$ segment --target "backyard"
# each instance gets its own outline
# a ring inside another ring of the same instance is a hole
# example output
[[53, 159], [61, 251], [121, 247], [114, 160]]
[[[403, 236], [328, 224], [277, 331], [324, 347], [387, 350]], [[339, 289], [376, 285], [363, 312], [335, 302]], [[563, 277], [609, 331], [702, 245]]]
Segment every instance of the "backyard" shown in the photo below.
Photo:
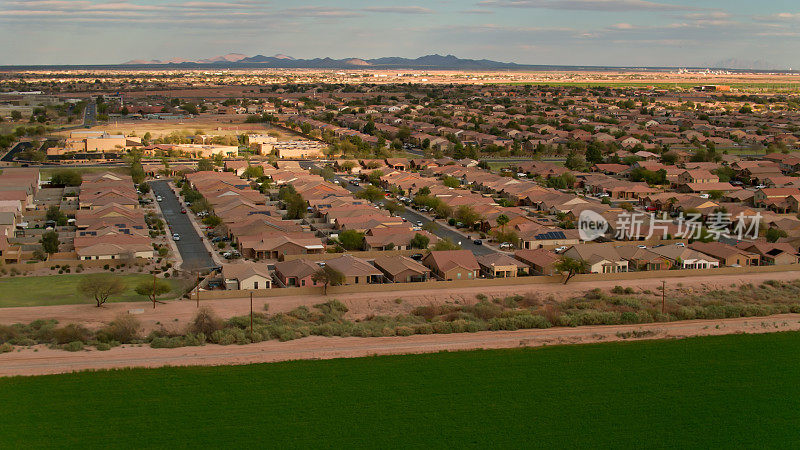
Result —
[[[94, 301], [84, 297], [78, 293], [77, 286], [86, 275], [77, 274], [73, 275], [62, 275], [31, 277], [8, 277], [0, 278], [0, 307], [48, 306], [86, 303], [90, 304]], [[125, 293], [111, 297], [110, 302], [126, 302], [147, 301], [147, 299], [134, 292], [135, 286], [146, 280], [152, 280], [152, 276], [147, 274], [128, 274], [119, 276], [126, 287]], [[172, 293], [163, 298], [173, 298], [180, 294], [178, 281], [166, 280], [171, 284]]]

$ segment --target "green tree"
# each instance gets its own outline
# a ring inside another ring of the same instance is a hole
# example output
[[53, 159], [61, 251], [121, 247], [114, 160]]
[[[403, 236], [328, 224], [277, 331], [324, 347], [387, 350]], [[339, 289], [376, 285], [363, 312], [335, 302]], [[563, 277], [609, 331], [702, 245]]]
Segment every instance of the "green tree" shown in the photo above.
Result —
[[206, 158], [202, 158], [198, 161], [197, 166], [197, 170], [200, 171], [213, 171], [214, 169], [214, 165], [211, 160], [210, 160]]
[[437, 251], [454, 250], [458, 250], [462, 248], [459, 245], [453, 242], [446, 238], [442, 238], [434, 244], [433, 250]]
[[54, 172], [50, 179], [50, 183], [54, 185], [65, 186], [80, 186], [82, 182], [82, 177], [79, 171], [68, 169], [61, 169]]
[[50, 255], [54, 254], [58, 252], [60, 243], [59, 238], [59, 234], [54, 231], [46, 231], [42, 236], [39, 242], [40, 242], [43, 248], [44, 252]]
[[101, 307], [102, 304], [106, 303], [111, 296], [119, 294], [125, 291], [125, 285], [119, 277], [111, 274], [101, 273], [86, 275], [79, 283], [77, 287], [78, 293], [95, 301], [97, 307]]
[[510, 220], [508, 216], [504, 214], [500, 214], [496, 219], [497, 225], [501, 226], [501, 230], [504, 234], [505, 231], [504, 228], [506, 224], [508, 224]]
[[357, 251], [363, 249], [364, 239], [364, 233], [359, 232], [355, 230], [345, 230], [339, 234], [339, 238], [338, 239], [343, 248], [350, 251]]
[[326, 265], [312, 274], [312, 280], [316, 283], [323, 283], [323, 291], [324, 295], [327, 295], [327, 290], [328, 286], [335, 286], [343, 284], [345, 280], [345, 276], [339, 271], [331, 267]]
[[62, 212], [57, 205], [51, 205], [48, 209], [46, 213], [46, 220], [55, 222], [59, 226], [63, 226], [67, 224], [67, 217]]
[[474, 210], [474, 208], [470, 205], [460, 205], [456, 210], [454, 214], [454, 218], [468, 227], [472, 227], [476, 223], [482, 220], [482, 216]]
[[371, 202], [376, 202], [381, 199], [385, 198], [385, 194], [383, 190], [375, 186], [370, 185], [365, 188], [357, 193], [356, 196], [358, 198], [366, 199]]
[[414, 237], [410, 240], [410, 244], [411, 248], [422, 249], [427, 249], [431, 240], [426, 236], [417, 232]]
[[574, 259], [566, 256], [562, 256], [561, 259], [554, 264], [554, 268], [560, 272], [566, 272], [567, 276], [564, 281], [566, 285], [570, 279], [576, 274], [586, 272], [589, 270], [589, 265], [586, 261]]
[[136, 286], [135, 291], [138, 294], [149, 298], [149, 300], [153, 302], [153, 307], [155, 310], [158, 297], [159, 297], [172, 291], [170, 284], [160, 279], [156, 279], [153, 281], [145, 281]]
[[447, 187], [453, 188], [457, 188], [461, 186], [461, 182], [456, 178], [452, 176], [444, 176], [442, 180], [443, 184]]

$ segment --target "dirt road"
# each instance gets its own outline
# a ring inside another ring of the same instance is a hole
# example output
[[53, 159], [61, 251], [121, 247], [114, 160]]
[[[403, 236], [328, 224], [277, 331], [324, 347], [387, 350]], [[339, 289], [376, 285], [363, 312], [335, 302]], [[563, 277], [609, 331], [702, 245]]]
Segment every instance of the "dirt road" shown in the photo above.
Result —
[[[470, 304], [477, 302], [476, 295], [483, 294], [490, 298], [521, 294], [536, 295], [543, 299], [551, 298], [558, 300], [581, 295], [594, 288], [609, 290], [617, 285], [634, 288], [637, 293], [660, 298], [661, 279], [645, 279], [628, 281], [572, 282], [568, 285], [554, 284], [467, 288], [448, 290], [411, 290], [400, 292], [349, 294], [338, 296], [291, 296], [254, 299], [254, 312], [264, 312], [267, 304], [271, 313], [288, 311], [301, 305], [311, 306], [334, 298], [346, 304], [349, 309], [348, 317], [356, 319], [371, 315], [392, 315], [408, 313], [418, 306], [446, 303]], [[122, 312], [133, 311], [148, 331], [162, 327], [169, 330], [182, 331], [196, 312], [196, 303], [192, 300], [177, 300], [158, 305], [156, 309], [146, 302], [126, 303], [111, 303], [98, 308], [90, 304], [35, 307], [0, 308], [0, 324], [27, 323], [39, 319], [57, 319], [61, 324], [76, 323], [92, 328], [100, 327]], [[777, 272], [748, 275], [745, 279], [738, 275], [707, 277], [689, 277], [667, 280], [667, 298], [718, 289], [732, 289], [743, 283], [757, 284], [770, 279], [787, 281], [797, 279], [799, 272]], [[215, 300], [201, 300], [201, 305], [211, 307], [219, 317], [229, 317], [248, 314], [250, 306], [249, 298]]]
[[226, 346], [212, 345], [171, 349], [153, 349], [146, 346], [124, 346], [101, 352], [96, 350], [71, 353], [39, 346], [0, 355], [0, 376], [56, 374], [83, 370], [134, 367], [189, 366], [200, 365], [234, 365], [305, 359], [327, 359], [376, 355], [403, 354], [482, 349], [489, 349], [606, 342], [624, 340], [677, 338], [740, 333], [760, 333], [800, 330], [800, 313], [765, 317], [690, 321], [620, 326], [598, 326], [500, 332], [487, 332], [441, 335], [417, 335], [405, 337], [366, 338], [312, 337], [286, 342], [271, 341], [239, 346]]

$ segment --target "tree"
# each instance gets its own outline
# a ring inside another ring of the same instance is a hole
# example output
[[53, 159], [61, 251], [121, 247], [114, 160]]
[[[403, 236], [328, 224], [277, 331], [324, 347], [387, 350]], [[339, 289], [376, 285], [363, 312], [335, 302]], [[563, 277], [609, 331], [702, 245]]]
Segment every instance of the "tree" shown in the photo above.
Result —
[[506, 224], [508, 224], [510, 220], [508, 216], [504, 214], [500, 214], [496, 219], [497, 225], [501, 226], [501, 230], [504, 234], [505, 231], [504, 228]]
[[458, 221], [471, 228], [476, 222], [482, 221], [482, 216], [474, 210], [473, 206], [467, 205], [461, 205], [455, 210], [454, 218]]
[[390, 200], [385, 202], [384, 207], [386, 210], [393, 214], [395, 214], [403, 210], [405, 208], [397, 202], [392, 200]]
[[49, 231], [44, 233], [39, 241], [42, 245], [44, 252], [50, 255], [58, 252], [59, 247], [60, 243], [59, 238], [59, 234], [54, 231]]
[[411, 248], [422, 249], [427, 249], [431, 240], [426, 236], [417, 232], [414, 237], [410, 240], [410, 244]]
[[780, 238], [787, 237], [787, 232], [783, 230], [776, 228], [768, 228], [765, 233], [765, 237], [767, 241], [773, 243], [779, 240]]
[[367, 186], [366, 188], [356, 194], [356, 197], [359, 198], [366, 199], [371, 202], [376, 202], [381, 199], [385, 198], [385, 194], [380, 188], [373, 186]]
[[458, 250], [462, 248], [458, 244], [454, 243], [446, 238], [441, 239], [434, 245], [433, 250], [437, 251], [452, 250]]
[[567, 276], [563, 283], [566, 284], [575, 275], [589, 270], [589, 266], [587, 262], [582, 260], [577, 260], [563, 255], [562, 258], [554, 264], [554, 268], [560, 272], [567, 272]]
[[149, 184], [145, 183], [140, 183], [138, 187], [138, 189], [142, 194], [146, 194], [150, 192], [150, 188]]
[[354, 251], [360, 250], [363, 248], [364, 238], [364, 234], [360, 232], [353, 230], [345, 230], [339, 234], [339, 241], [343, 248], [347, 250]]
[[46, 220], [55, 222], [58, 226], [62, 226], [66, 225], [67, 221], [67, 217], [63, 214], [57, 205], [51, 205], [48, 209], [46, 213]]
[[197, 167], [198, 171], [213, 171], [214, 169], [214, 165], [211, 160], [210, 160], [206, 158], [201, 158], [198, 162]]
[[423, 224], [422, 229], [429, 232], [430, 233], [434, 233], [440, 227], [435, 222], [431, 221], [430, 221]]
[[88, 298], [92, 298], [96, 303], [97, 308], [107, 302], [110, 297], [121, 293], [125, 291], [125, 286], [119, 277], [110, 274], [102, 273], [86, 275], [80, 282], [77, 287], [78, 292]]
[[49, 182], [54, 185], [73, 186], [80, 186], [82, 182], [82, 177], [79, 171], [67, 169], [59, 170], [54, 172]]
[[156, 279], [153, 281], [145, 281], [136, 286], [135, 291], [138, 294], [149, 298], [153, 303], [153, 308], [155, 309], [158, 297], [171, 292], [171, 288], [170, 284], [162, 280]]
[[442, 181], [445, 186], [448, 187], [452, 188], [456, 188], [460, 187], [461, 183], [457, 178], [448, 175], [448, 176], [443, 177]]
[[329, 285], [335, 286], [343, 284], [345, 280], [345, 275], [333, 268], [327, 265], [312, 274], [312, 280], [316, 283], [323, 283], [324, 295], [327, 295], [327, 289]]

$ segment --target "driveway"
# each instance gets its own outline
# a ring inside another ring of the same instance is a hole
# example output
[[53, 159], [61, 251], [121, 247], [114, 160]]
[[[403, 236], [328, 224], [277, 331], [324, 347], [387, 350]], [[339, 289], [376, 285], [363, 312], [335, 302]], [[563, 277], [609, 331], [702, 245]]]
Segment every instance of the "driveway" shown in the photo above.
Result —
[[164, 218], [168, 225], [169, 239], [174, 232], [180, 234], [180, 240], [175, 243], [183, 260], [182, 269], [188, 271], [202, 271], [216, 266], [205, 245], [187, 215], [181, 213], [182, 205], [166, 180], [150, 181], [150, 186], [156, 196], [161, 196], [163, 200], [160, 205]]

